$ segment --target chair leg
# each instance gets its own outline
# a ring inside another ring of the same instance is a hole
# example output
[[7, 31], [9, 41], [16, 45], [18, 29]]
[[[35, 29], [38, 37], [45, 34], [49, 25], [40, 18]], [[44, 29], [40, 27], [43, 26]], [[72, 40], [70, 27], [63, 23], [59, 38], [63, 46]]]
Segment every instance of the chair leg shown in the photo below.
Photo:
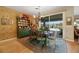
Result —
[[44, 42], [42, 46], [43, 49], [45, 47], [47, 43], [46, 44], [47, 40], [46, 41], [47, 38], [44, 39], [46, 40], [42, 41]]

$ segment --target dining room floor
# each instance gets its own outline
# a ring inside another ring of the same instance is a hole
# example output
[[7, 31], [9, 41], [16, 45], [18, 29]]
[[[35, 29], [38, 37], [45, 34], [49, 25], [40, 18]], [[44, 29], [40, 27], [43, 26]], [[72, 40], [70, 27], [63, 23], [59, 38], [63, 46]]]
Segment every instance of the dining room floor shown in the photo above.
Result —
[[62, 39], [57, 39], [56, 42], [55, 49], [47, 47], [42, 48], [44, 49], [39, 49], [41, 48], [31, 44], [29, 44], [27, 38], [26, 37], [21, 39], [15, 40], [13, 40], [5, 42], [0, 42], [0, 53], [79, 53], [79, 43], [66, 41]]
[[[56, 43], [55, 41], [56, 45], [55, 43], [55, 48], [45, 47], [43, 49], [39, 49], [41, 48], [31, 44], [28, 44], [24, 41], [26, 41], [25, 37], [24, 39], [20, 39], [20, 43], [23, 43], [23, 45], [24, 45], [30, 49], [35, 53], [79, 53], [79, 44], [75, 42], [70, 42], [65, 40], [61, 38], [56, 39]], [[24, 43], [24, 42], [25, 42], [26, 43]], [[51, 45], [51, 47], [52, 47], [52, 46]]]
[[55, 53], [67, 53], [67, 45], [65, 41], [61, 38], [57, 38], [59, 39], [56, 39], [56, 47], [55, 45], [56, 49], [55, 47]]
[[20, 43], [19, 43], [17, 39], [12, 39], [11, 41], [11, 39], [7, 41], [0, 41], [0, 53], [32, 53], [33, 51], [29, 49]]

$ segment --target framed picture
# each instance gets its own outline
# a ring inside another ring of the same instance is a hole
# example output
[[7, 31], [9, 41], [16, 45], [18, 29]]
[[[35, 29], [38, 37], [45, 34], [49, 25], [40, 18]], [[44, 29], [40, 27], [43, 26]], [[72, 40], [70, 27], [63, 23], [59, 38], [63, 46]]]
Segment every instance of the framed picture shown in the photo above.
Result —
[[2, 17], [1, 20], [1, 25], [10, 25], [11, 24], [11, 20], [10, 19], [6, 17]]
[[66, 22], [67, 25], [72, 25], [72, 17], [67, 17]]

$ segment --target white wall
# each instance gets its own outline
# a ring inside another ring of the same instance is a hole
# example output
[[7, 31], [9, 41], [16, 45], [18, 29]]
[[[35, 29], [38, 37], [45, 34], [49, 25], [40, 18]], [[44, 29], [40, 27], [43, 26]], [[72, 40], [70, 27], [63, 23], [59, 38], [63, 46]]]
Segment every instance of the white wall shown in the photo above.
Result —
[[[74, 8], [73, 7], [69, 7], [69, 9], [68, 7], [64, 13], [64, 17], [63, 22], [64, 20], [63, 25], [63, 38], [66, 40], [70, 41], [74, 41]], [[67, 26], [66, 21], [68, 17], [72, 17], [72, 25], [68, 25]]]

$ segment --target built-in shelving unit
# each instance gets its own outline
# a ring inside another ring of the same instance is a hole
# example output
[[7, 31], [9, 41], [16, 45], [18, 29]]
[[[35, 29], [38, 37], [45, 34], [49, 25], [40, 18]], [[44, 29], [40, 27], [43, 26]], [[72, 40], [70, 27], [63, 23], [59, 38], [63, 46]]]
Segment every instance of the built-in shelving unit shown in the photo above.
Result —
[[30, 35], [30, 22], [29, 18], [25, 15], [24, 15], [21, 17], [18, 16], [17, 19], [17, 37], [20, 38], [25, 37], [29, 35]]

